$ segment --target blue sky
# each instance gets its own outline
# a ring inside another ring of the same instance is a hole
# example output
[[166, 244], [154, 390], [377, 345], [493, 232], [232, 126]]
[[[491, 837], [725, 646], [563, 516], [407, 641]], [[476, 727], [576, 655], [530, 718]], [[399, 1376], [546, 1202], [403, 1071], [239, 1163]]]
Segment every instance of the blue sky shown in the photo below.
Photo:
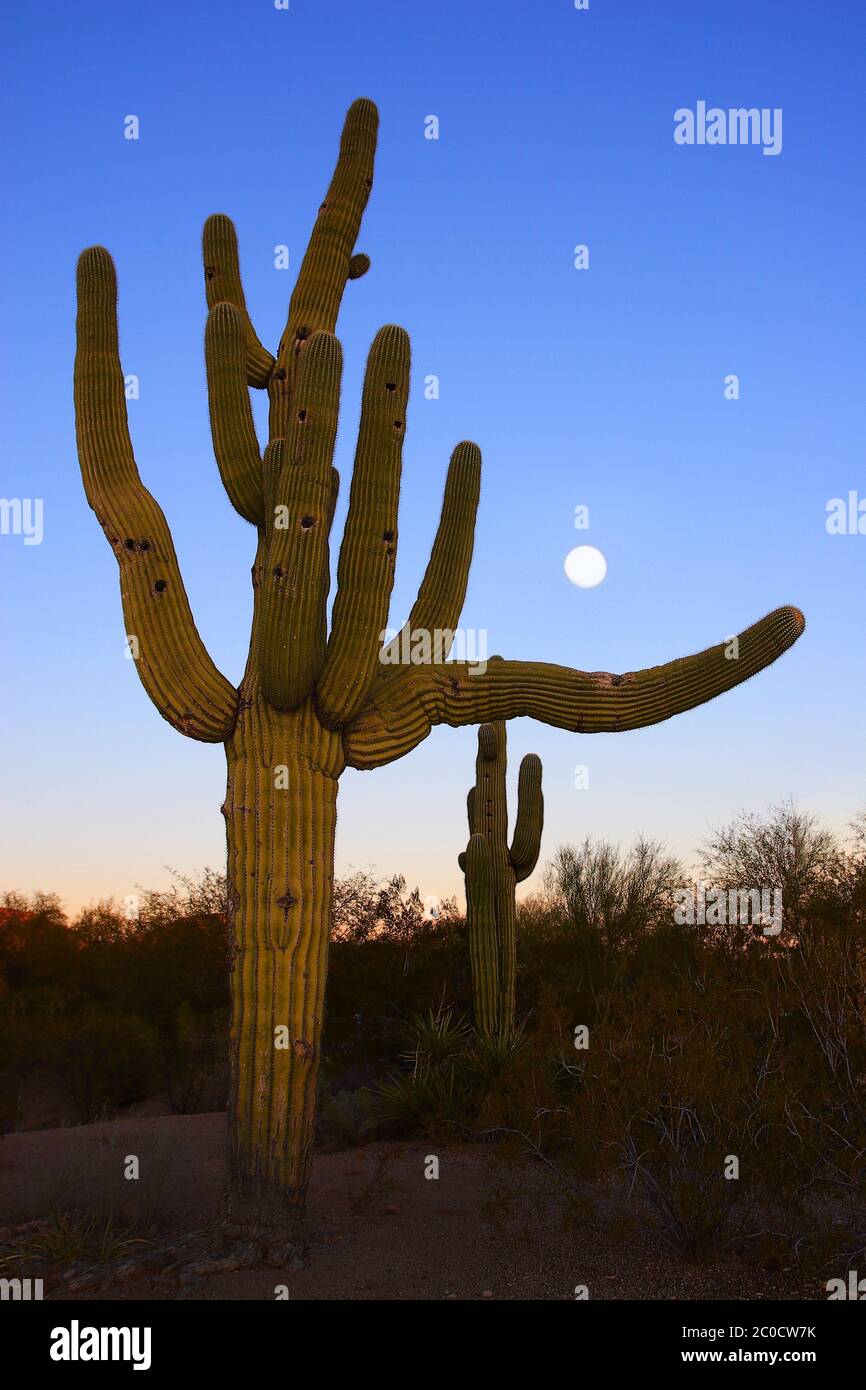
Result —
[[[129, 416], [140, 472], [169, 517], [196, 621], [222, 671], [239, 677], [248, 640], [252, 533], [225, 499], [210, 448], [204, 377], [200, 229], [208, 213], [226, 211], [237, 223], [247, 298], [261, 338], [274, 348], [307, 236], [331, 172], [344, 111], [359, 94], [375, 99], [382, 119], [375, 181], [358, 246], [372, 257], [372, 272], [348, 287], [338, 328], [346, 360], [337, 462], [343, 481], [335, 535], [345, 513], [364, 358], [378, 325], [398, 321], [412, 336], [415, 380], [409, 407], [393, 622], [404, 620], [427, 559], [452, 444], [473, 437], [484, 451], [482, 497], [464, 626], [487, 628], [493, 652], [618, 671], [658, 663], [718, 641], [785, 601], [802, 607], [809, 628], [795, 649], [751, 683], [675, 721], [633, 734], [582, 738], [521, 720], [510, 725], [512, 783], [525, 751], [543, 757], [547, 814], [543, 856], [589, 832], [625, 841], [644, 829], [688, 856], [710, 826], [790, 794], [840, 828], [864, 803], [862, 607], [866, 536], [828, 536], [826, 501], [866, 487], [864, 467], [864, 182], [862, 131], [866, 22], [860, 6], [737, 0], [722, 6], [594, 0], [580, 13], [569, 0], [295, 1], [283, 12], [266, 0], [128, 4], [49, 2], [4, 13], [2, 119], [7, 214], [0, 233], [7, 284], [2, 311], [3, 496], [44, 499], [43, 544], [1, 535], [4, 741], [0, 886], [59, 891], [72, 906], [223, 860], [222, 750], [181, 739], [152, 709], [126, 658], [115, 562], [84, 499], [75, 456], [72, 408], [75, 258], [86, 244], [105, 243], [118, 265], [123, 368], [141, 379]], [[403, 762], [342, 779], [337, 864], [403, 872], [426, 893], [458, 892], [475, 731], [441, 728]], [[676, 146], [673, 111], [697, 104], [783, 108], [783, 148]], [[582, 540], [603, 549], [610, 569], [600, 588], [581, 592], [563, 577], [564, 554]], [[590, 506], [590, 532], [573, 530], [576, 505]], [[590, 270], [573, 269], [575, 244], [590, 246]], [[289, 245], [291, 270], [274, 269], [274, 246]], [[122, 138], [126, 115], [140, 117], [140, 140]], [[724, 399], [726, 374], [740, 376], [740, 400]], [[438, 375], [440, 399], [425, 400], [422, 381]], [[428, 114], [440, 118], [439, 141], [423, 138]], [[574, 790], [576, 765], [589, 767], [589, 790]]]

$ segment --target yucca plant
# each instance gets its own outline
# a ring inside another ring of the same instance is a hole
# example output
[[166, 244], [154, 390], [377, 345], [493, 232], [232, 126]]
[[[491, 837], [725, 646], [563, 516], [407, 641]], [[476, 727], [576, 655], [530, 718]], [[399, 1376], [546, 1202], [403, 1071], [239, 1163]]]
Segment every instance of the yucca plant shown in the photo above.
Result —
[[465, 1051], [472, 1036], [472, 1030], [463, 1018], [453, 1019], [453, 1008], [440, 1005], [436, 1010], [431, 1008], [426, 1015], [417, 1015], [412, 1024], [413, 1048], [406, 1056], [406, 1060], [416, 1062], [420, 1060], [434, 1066], [451, 1061]]

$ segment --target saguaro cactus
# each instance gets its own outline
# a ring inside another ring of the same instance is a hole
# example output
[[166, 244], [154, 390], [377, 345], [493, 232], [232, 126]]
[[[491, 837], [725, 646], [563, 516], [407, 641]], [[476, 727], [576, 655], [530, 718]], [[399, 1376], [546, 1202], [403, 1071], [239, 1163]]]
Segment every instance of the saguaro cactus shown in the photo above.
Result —
[[532, 873], [539, 856], [543, 819], [542, 768], [538, 755], [528, 754], [521, 762], [518, 786], [518, 813], [511, 848], [507, 842], [508, 819], [506, 790], [507, 738], [505, 721], [482, 724], [479, 728], [475, 786], [469, 790], [467, 805], [470, 841], [458, 860], [465, 877], [469, 942], [475, 1021], [480, 1033], [493, 1037], [506, 1037], [513, 1031], [515, 1012], [516, 934], [515, 887]]
[[[128, 432], [116, 318], [116, 279], [111, 257], [99, 246], [79, 258], [75, 399], [78, 448], [85, 490], [119, 563], [124, 617], [142, 683], [160, 712], [181, 734], [225, 745], [229, 765], [225, 812], [232, 905], [230, 1138], [232, 1213], [237, 1224], [257, 1230], [296, 1230], [309, 1172], [328, 945], [338, 778], [346, 766], [371, 769], [406, 754], [439, 723], [460, 725], [527, 715], [582, 733], [625, 730], [667, 719], [738, 684], [778, 657], [799, 636], [804, 620], [793, 608], [779, 609], [741, 634], [738, 660], [726, 660], [724, 645], [658, 668], [620, 677], [513, 660], [494, 663], [483, 674], [460, 662], [423, 666], [394, 664], [379, 642], [387, 622], [397, 543], [397, 508], [409, 378], [409, 339], [399, 326], [380, 329], [368, 356], [349, 508], [340, 550], [331, 625], [327, 631], [328, 543], [339, 480], [331, 464], [339, 405], [342, 349], [333, 334], [344, 286], [369, 266], [353, 249], [372, 182], [378, 115], [372, 102], [359, 99], [348, 112], [333, 178], [304, 256], [276, 358], [260, 344], [245, 306], [234, 227], [226, 216], [210, 217], [204, 228], [205, 285], [209, 310], [205, 348], [214, 453], [229, 499], [258, 535], [252, 573], [254, 608], [248, 662], [238, 688], [216, 669], [195, 628], [166, 519], [139, 477]], [[413, 630], [454, 631], [459, 620], [472, 552], [481, 460], [476, 444], [460, 443], [452, 455], [433, 552], [408, 621]], [[261, 457], [247, 387], [267, 389], [270, 401], [269, 442]]]

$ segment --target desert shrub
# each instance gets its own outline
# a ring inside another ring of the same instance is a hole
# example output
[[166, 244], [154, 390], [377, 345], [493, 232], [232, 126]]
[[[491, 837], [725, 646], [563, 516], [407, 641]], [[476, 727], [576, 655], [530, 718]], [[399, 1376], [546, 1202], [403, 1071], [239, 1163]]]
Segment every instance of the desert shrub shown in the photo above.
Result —
[[816, 817], [802, 811], [790, 800], [774, 806], [764, 815], [742, 813], [727, 825], [712, 832], [700, 851], [702, 871], [707, 881], [720, 888], [774, 888], [782, 891], [785, 933], [797, 937], [808, 928], [811, 916], [820, 902], [837, 900], [846, 875], [845, 855], [835, 836], [820, 825]]
[[474, 1039], [472, 1030], [462, 1017], [455, 1017], [453, 1008], [445, 1004], [443, 996], [436, 1008], [414, 1018], [410, 1033], [410, 1049], [402, 1056], [403, 1070], [375, 1083], [369, 1092], [370, 1116], [379, 1133], [398, 1135], [417, 1133], [427, 1136], [462, 1137], [459, 1131], [470, 1126], [478, 1107], [478, 1079], [467, 1065]]
[[731, 1055], [731, 1031], [722, 1020], [708, 1019], [703, 1010], [682, 1004], [675, 1022], [653, 1015], [650, 1002], [642, 995], [626, 1019], [609, 1020], [600, 1029], [603, 1051], [598, 1063], [589, 1059], [583, 1108], [596, 1127], [596, 1133], [618, 1157], [619, 1164], [656, 1214], [663, 1239], [685, 1257], [698, 1260], [718, 1253], [744, 1230], [763, 1168], [772, 1164], [782, 1138], [767, 1089], [773, 1074], [772, 1045], [762, 1057], [759, 1038]]
[[[546, 887], [519, 916], [519, 999], [528, 1013], [522, 1047], [489, 1085], [476, 1117], [476, 1129], [501, 1134], [551, 1165], [567, 1185], [607, 1174], [624, 1176], [634, 1197], [653, 1214], [663, 1237], [685, 1259], [707, 1259], [733, 1251], [754, 1258], [823, 1260], [844, 1248], [847, 1259], [866, 1244], [866, 939], [866, 846], [862, 822], [846, 854], [813, 822], [787, 809], [764, 820], [744, 818], [724, 842], [737, 848], [725, 875], [715, 863], [714, 881], [726, 886], [796, 884], [797, 934], [748, 941], [739, 933], [675, 925], [667, 890], [683, 880], [672, 866], [650, 878], [651, 892], [641, 895], [623, 890], [622, 857], [591, 845], [556, 857]], [[578, 1023], [590, 1030], [587, 1050], [575, 1050], [572, 1036]], [[724, 1176], [733, 1158], [739, 1161], [739, 1177]]]
[[487, 1089], [513, 1067], [516, 1058], [524, 1044], [525, 1038], [524, 1027], [521, 1023], [510, 1036], [490, 1036], [479, 1034], [471, 1035], [461, 1050], [463, 1070], [466, 1075], [473, 1078], [478, 1086]]
[[342, 1090], [332, 1095], [327, 1093], [320, 1099], [317, 1116], [317, 1140], [324, 1148], [339, 1149], [357, 1146], [370, 1134], [373, 1124], [369, 1092], [362, 1090]]
[[112, 1219], [90, 1212], [73, 1211], [53, 1213], [17, 1239], [7, 1242], [0, 1256], [0, 1272], [5, 1276], [21, 1273], [26, 1277], [33, 1266], [46, 1267], [67, 1266], [77, 1261], [89, 1266], [128, 1259], [140, 1253], [153, 1243], [149, 1238], [138, 1233], [135, 1228], [116, 1224]]
[[158, 1039], [155, 1030], [140, 1018], [90, 1009], [84, 1013], [47, 1019], [40, 1024], [35, 1042], [38, 1059], [70, 1096], [85, 1123], [109, 1116], [121, 1105], [140, 1100], [153, 1093], [157, 1077]]
[[395, 941], [405, 941], [422, 931], [425, 924], [424, 908], [417, 888], [407, 893], [405, 879], [398, 874], [381, 883], [371, 872], [358, 871], [335, 882], [332, 907], [332, 940], [359, 944], [380, 937]]
[[227, 1084], [227, 1012], [222, 1009], [195, 1012], [187, 1002], [177, 1008], [174, 1031], [168, 1036], [160, 1037], [159, 1056], [159, 1087], [176, 1114], [191, 1114], [223, 1108], [226, 1102]]
[[32, 995], [45, 988], [51, 989], [75, 967], [76, 943], [70, 936], [66, 919], [55, 895], [35, 894], [31, 900], [14, 893], [5, 893], [0, 898], [0, 998], [13, 993], [20, 995]]
[[436, 1066], [420, 1061], [410, 1072], [391, 1076], [373, 1086], [370, 1093], [370, 1107], [371, 1117], [379, 1134], [397, 1137], [417, 1135], [450, 1139], [466, 1137], [464, 1132], [471, 1124], [476, 1108], [473, 1090], [452, 1064]]
[[551, 894], [561, 902], [572, 927], [597, 933], [608, 950], [624, 945], [672, 918], [673, 892], [683, 881], [684, 871], [676, 859], [666, 854], [662, 844], [640, 837], [627, 852], [606, 841], [594, 841], [588, 835], [579, 847], [563, 846], [558, 849], [546, 874], [546, 883]]
[[157, 925], [170, 926], [184, 919], [213, 919], [227, 927], [231, 908], [229, 889], [225, 872], [206, 867], [197, 878], [172, 871], [173, 882], [167, 890], [142, 890], [137, 920], [140, 925], [151, 929]]
[[426, 1015], [416, 1017], [411, 1030], [412, 1050], [408, 1058], [414, 1062], [421, 1061], [431, 1066], [440, 1066], [452, 1062], [465, 1052], [472, 1037], [472, 1029], [462, 1016], [455, 1018], [453, 1008], [445, 1005], [444, 999], [435, 1010], [431, 1008]]
[[398, 1064], [407, 1046], [407, 1020], [436, 1007], [445, 994], [459, 1015], [471, 1015], [471, 977], [464, 923], [459, 919], [426, 924], [419, 937], [400, 942], [382, 936], [365, 942], [337, 941], [330, 946], [328, 991], [323, 1054], [331, 1089], [358, 1088]]

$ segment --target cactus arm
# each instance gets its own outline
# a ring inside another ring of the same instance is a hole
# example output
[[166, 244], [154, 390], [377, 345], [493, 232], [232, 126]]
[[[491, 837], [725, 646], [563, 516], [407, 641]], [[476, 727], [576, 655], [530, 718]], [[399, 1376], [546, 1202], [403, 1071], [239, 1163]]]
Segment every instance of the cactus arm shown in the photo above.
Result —
[[420, 630], [450, 634], [441, 649], [441, 660], [447, 658], [451, 645], [450, 635], [457, 627], [465, 598], [474, 544], [475, 522], [480, 493], [481, 455], [477, 445], [464, 440], [453, 451], [448, 471], [439, 524], [426, 571], [408, 620], [401, 632], [388, 646], [382, 658], [385, 670], [395, 653], [399, 653], [404, 636], [409, 641], [411, 632]]
[[262, 478], [264, 513], [263, 523], [260, 532], [269, 547], [272, 538], [275, 521], [275, 515], [278, 502], [279, 486], [285, 459], [288, 455], [288, 442], [284, 438], [270, 441], [264, 452], [262, 466]]
[[239, 514], [252, 524], [261, 526], [264, 515], [261, 456], [248, 391], [244, 331], [241, 314], [233, 304], [222, 302], [214, 306], [208, 317], [205, 336], [205, 351], [211, 428], [214, 453], [222, 480], [230, 500]]
[[271, 407], [270, 424], [271, 438], [285, 434], [296, 363], [303, 345], [315, 331], [334, 332], [341, 299], [348, 279], [358, 279], [369, 267], [369, 257], [352, 254], [372, 185], [379, 116], [373, 101], [358, 98], [350, 107], [344, 123], [337, 163], [326, 197], [321, 205], [290, 301], [288, 316], [270, 386]]
[[292, 327], [304, 324], [310, 333], [319, 329], [333, 331], [347, 280], [359, 278], [369, 267], [369, 258], [353, 252], [372, 184], [378, 129], [378, 113], [373, 102], [362, 98], [352, 102], [345, 119], [337, 163], [326, 197], [320, 207], [292, 296], [280, 364], [291, 347]]
[[[269, 504], [285, 506], [285, 514], [270, 523], [267, 569], [263, 577], [261, 652], [261, 686], [266, 699], [279, 710], [295, 709], [309, 694], [323, 662], [326, 640], [326, 603], [329, 584], [329, 533], [335, 498], [332, 460], [338, 420], [343, 355], [338, 340], [328, 333], [315, 333], [301, 360], [295, 394], [296, 411], [289, 444], [278, 452], [282, 465], [273, 500], [271, 475], [268, 482]], [[276, 460], [269, 458], [269, 474]]]
[[737, 659], [726, 659], [726, 642], [668, 664], [618, 676], [603, 672], [588, 673], [555, 665], [492, 660], [483, 674], [467, 663], [447, 663], [440, 666], [392, 668], [393, 673], [379, 685], [365, 708], [342, 734], [347, 763], [357, 768], [373, 768], [406, 754], [428, 735], [434, 724], [462, 725], [527, 716], [559, 728], [588, 733], [619, 732], [653, 725], [706, 702], [742, 683], [777, 659], [800, 637], [806, 623], [796, 608], [779, 608], [739, 634]]
[[538, 756], [530, 753], [521, 762], [518, 785], [518, 811], [510, 854], [517, 881], [521, 882], [531, 874], [537, 863], [540, 851], [543, 821], [542, 766]]
[[116, 315], [117, 288], [114, 266], [107, 250], [94, 246], [81, 255], [77, 270], [78, 306], [75, 370], [75, 409], [78, 452], [86, 495], [114, 551], [119, 567], [125, 626], [128, 637], [137, 639], [136, 667], [144, 687], [163, 717], [182, 733], [202, 741], [223, 742], [235, 727], [238, 693], [212, 662], [196, 629], [185, 591], [170, 531], [162, 511], [139, 478], [128, 430]]
[[267, 387], [275, 359], [260, 342], [248, 314], [240, 272], [237, 237], [233, 222], [222, 213], [209, 216], [204, 227], [202, 244], [207, 304], [210, 311], [219, 303], [229, 303], [235, 307], [240, 318], [245, 346], [247, 385], [259, 388]]
[[340, 550], [331, 631], [316, 694], [320, 716], [328, 727], [337, 728], [350, 721], [363, 706], [380, 668], [380, 654], [393, 583], [397, 540], [397, 517], [410, 362], [409, 338], [403, 329], [389, 325], [379, 331], [370, 350], [363, 391], [361, 416], [348, 513]]

